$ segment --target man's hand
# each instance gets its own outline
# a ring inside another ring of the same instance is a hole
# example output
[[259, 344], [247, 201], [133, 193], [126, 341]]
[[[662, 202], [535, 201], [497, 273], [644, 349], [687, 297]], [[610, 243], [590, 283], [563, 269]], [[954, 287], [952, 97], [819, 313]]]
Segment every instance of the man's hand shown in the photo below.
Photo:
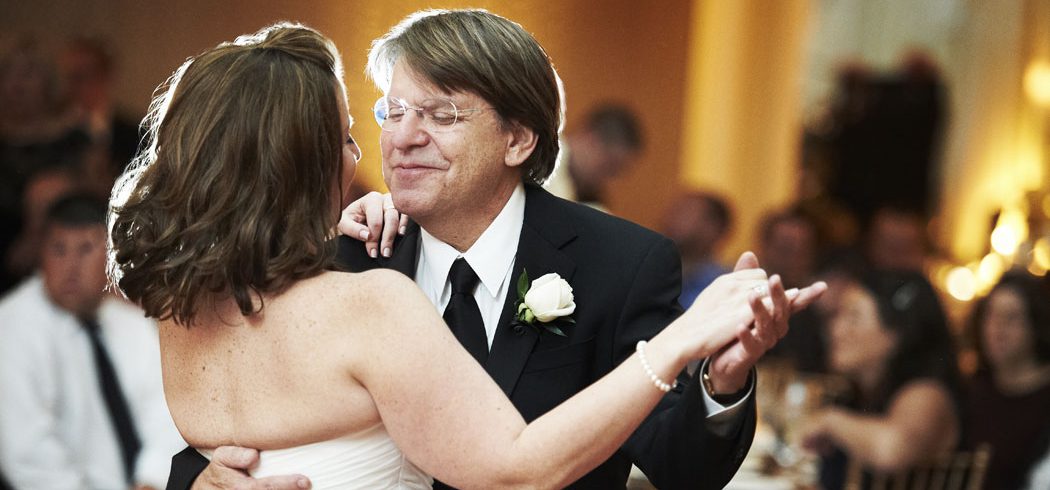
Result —
[[[714, 394], [725, 394], [737, 392], [744, 387], [749, 373], [754, 364], [787, 333], [790, 314], [804, 308], [817, 299], [828, 288], [824, 282], [818, 282], [801, 290], [785, 291], [781, 279], [777, 274], [769, 278], [768, 300], [764, 291], [754, 291], [748, 299], [755, 316], [755, 324], [741, 327], [737, 335], [737, 340], [712, 357], [708, 367], [708, 373]], [[734, 267], [734, 271], [759, 267], [757, 258], [750, 252], [744, 252]]]
[[285, 475], [254, 479], [246, 471], [258, 464], [259, 454], [257, 450], [230, 446], [224, 446], [216, 449], [209, 465], [196, 479], [191, 489], [196, 490], [223, 489], [250, 490], [298, 490], [310, 488], [311, 483], [304, 475]]
[[408, 223], [408, 216], [400, 213], [395, 209], [390, 194], [382, 194], [373, 191], [350, 204], [342, 211], [338, 229], [341, 234], [363, 241], [370, 257], [376, 258], [380, 252], [385, 257], [390, 257], [392, 253], [394, 240], [397, 234], [404, 234]]

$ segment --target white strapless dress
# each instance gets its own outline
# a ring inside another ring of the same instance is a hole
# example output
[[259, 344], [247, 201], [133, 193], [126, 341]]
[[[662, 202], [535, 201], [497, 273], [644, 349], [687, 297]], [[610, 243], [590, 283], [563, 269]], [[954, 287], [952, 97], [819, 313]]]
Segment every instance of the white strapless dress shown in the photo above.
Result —
[[[303, 474], [311, 480], [313, 489], [371, 489], [428, 490], [432, 488], [432, 479], [407, 460], [390, 437], [381, 423], [373, 427], [357, 433], [326, 441], [285, 449], [261, 451], [259, 465], [250, 473], [255, 477], [294, 474]], [[211, 451], [200, 450], [201, 454], [210, 459]]]

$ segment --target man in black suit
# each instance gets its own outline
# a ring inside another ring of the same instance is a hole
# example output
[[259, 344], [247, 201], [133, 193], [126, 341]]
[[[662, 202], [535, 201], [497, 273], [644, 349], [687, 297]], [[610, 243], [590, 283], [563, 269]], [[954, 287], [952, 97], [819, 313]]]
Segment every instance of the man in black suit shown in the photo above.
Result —
[[[469, 295], [480, 318], [475, 332], [453, 330], [530, 422], [611, 370], [634, 351], [637, 341], [650, 338], [679, 314], [680, 260], [671, 241], [645, 228], [553, 196], [539, 186], [554, 170], [562, 113], [556, 73], [541, 46], [517, 24], [483, 11], [420, 12], [409, 17], [373, 45], [368, 70], [384, 94], [375, 107], [382, 134], [384, 174], [393, 204], [385, 209], [370, 208], [371, 215], [384, 214], [389, 227], [396, 226], [398, 211], [413, 218], [395, 247], [341, 238], [340, 261], [354, 271], [386, 266], [410, 275], [447, 318], [454, 296], [450, 278], [465, 261], [474, 279]], [[573, 488], [624, 488], [633, 462], [660, 488], [721, 488], [732, 477], [750, 446], [755, 426], [752, 365], [784, 332], [787, 315], [777, 315], [772, 328], [741, 332], [740, 341], [729, 347], [672, 390], [618, 453], [575, 484]], [[252, 464], [252, 450], [219, 450], [211, 467], [191, 449], [175, 457], [170, 488], [185, 488], [204, 470], [192, 488], [296, 488], [294, 477], [249, 481], [232, 470]], [[552, 320], [564, 336], [547, 331], [538, 320], [531, 325], [516, 322], [517, 283], [524, 274], [533, 279], [554, 272], [571, 284], [576, 306], [571, 322]], [[371, 222], [360, 204], [344, 212], [353, 220]], [[343, 228], [355, 236], [366, 228], [350, 224]], [[795, 303], [820, 293], [808, 290]], [[740, 265], [757, 267], [752, 256]]]

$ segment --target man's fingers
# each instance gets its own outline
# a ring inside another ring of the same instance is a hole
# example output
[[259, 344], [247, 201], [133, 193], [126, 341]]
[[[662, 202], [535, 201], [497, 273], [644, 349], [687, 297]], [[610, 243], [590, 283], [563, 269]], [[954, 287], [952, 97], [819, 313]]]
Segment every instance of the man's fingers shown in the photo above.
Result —
[[248, 475], [247, 471], [258, 463], [259, 453], [253, 449], [229, 446], [223, 446], [216, 449], [213, 454], [211, 462], [194, 485], [194, 489], [207, 488], [226, 488], [252, 490], [297, 490], [310, 488], [311, 482], [304, 475], [283, 475], [254, 479]]
[[750, 251], [745, 251], [739, 258], [734, 267], [733, 271], [738, 271], [746, 269], [754, 269], [759, 267], [759, 263], [757, 258], [754, 253]]
[[785, 292], [783, 282], [781, 276], [774, 274], [769, 281], [770, 294], [773, 303], [772, 322], [772, 328], [776, 336], [774, 341], [779, 339], [786, 335], [788, 327], [787, 319], [790, 315], [790, 304]]
[[297, 490], [310, 489], [311, 483], [304, 475], [282, 475], [263, 478], [253, 481], [249, 489], [252, 490]]
[[755, 362], [766, 350], [764, 345], [755, 337], [754, 333], [750, 328], [738, 335], [739, 346], [741, 350], [740, 359], [749, 366]]
[[828, 287], [824, 281], [819, 281], [803, 289], [799, 290], [798, 295], [792, 302], [792, 311], [797, 312], [805, 308], [811, 304], [823, 294], [827, 291]]
[[[750, 332], [751, 337], [762, 346], [762, 350], [758, 351], [759, 355], [776, 343], [777, 339], [775, 330], [772, 325], [773, 321], [761, 300], [757, 300], [757, 303], [751, 303], [752, 310], [756, 316], [756, 320], [754, 326]], [[759, 318], [760, 310], [765, 317], [761, 320]]]
[[258, 462], [258, 451], [253, 449], [231, 446], [220, 446], [213, 452], [212, 463], [228, 468], [243, 470], [247, 470]]
[[755, 319], [755, 323], [756, 327], [769, 324], [772, 321], [772, 317], [764, 301], [764, 296], [758, 292], [751, 292], [748, 297], [748, 302]]

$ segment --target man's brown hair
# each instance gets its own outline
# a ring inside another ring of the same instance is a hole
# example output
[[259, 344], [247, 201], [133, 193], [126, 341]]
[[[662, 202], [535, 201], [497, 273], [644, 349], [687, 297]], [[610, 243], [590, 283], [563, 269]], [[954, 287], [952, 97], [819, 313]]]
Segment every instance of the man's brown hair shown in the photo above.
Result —
[[548, 56], [536, 40], [517, 23], [483, 10], [426, 10], [412, 14], [374, 42], [369, 55], [367, 72], [384, 93], [389, 88], [394, 65], [400, 61], [438, 88], [447, 92], [470, 92], [478, 95], [492, 105], [503, 121], [521, 124], [535, 132], [538, 139], [536, 148], [522, 166], [523, 181], [543, 184], [553, 171], [559, 149], [559, 134], [563, 122], [562, 96], [560, 82]]

